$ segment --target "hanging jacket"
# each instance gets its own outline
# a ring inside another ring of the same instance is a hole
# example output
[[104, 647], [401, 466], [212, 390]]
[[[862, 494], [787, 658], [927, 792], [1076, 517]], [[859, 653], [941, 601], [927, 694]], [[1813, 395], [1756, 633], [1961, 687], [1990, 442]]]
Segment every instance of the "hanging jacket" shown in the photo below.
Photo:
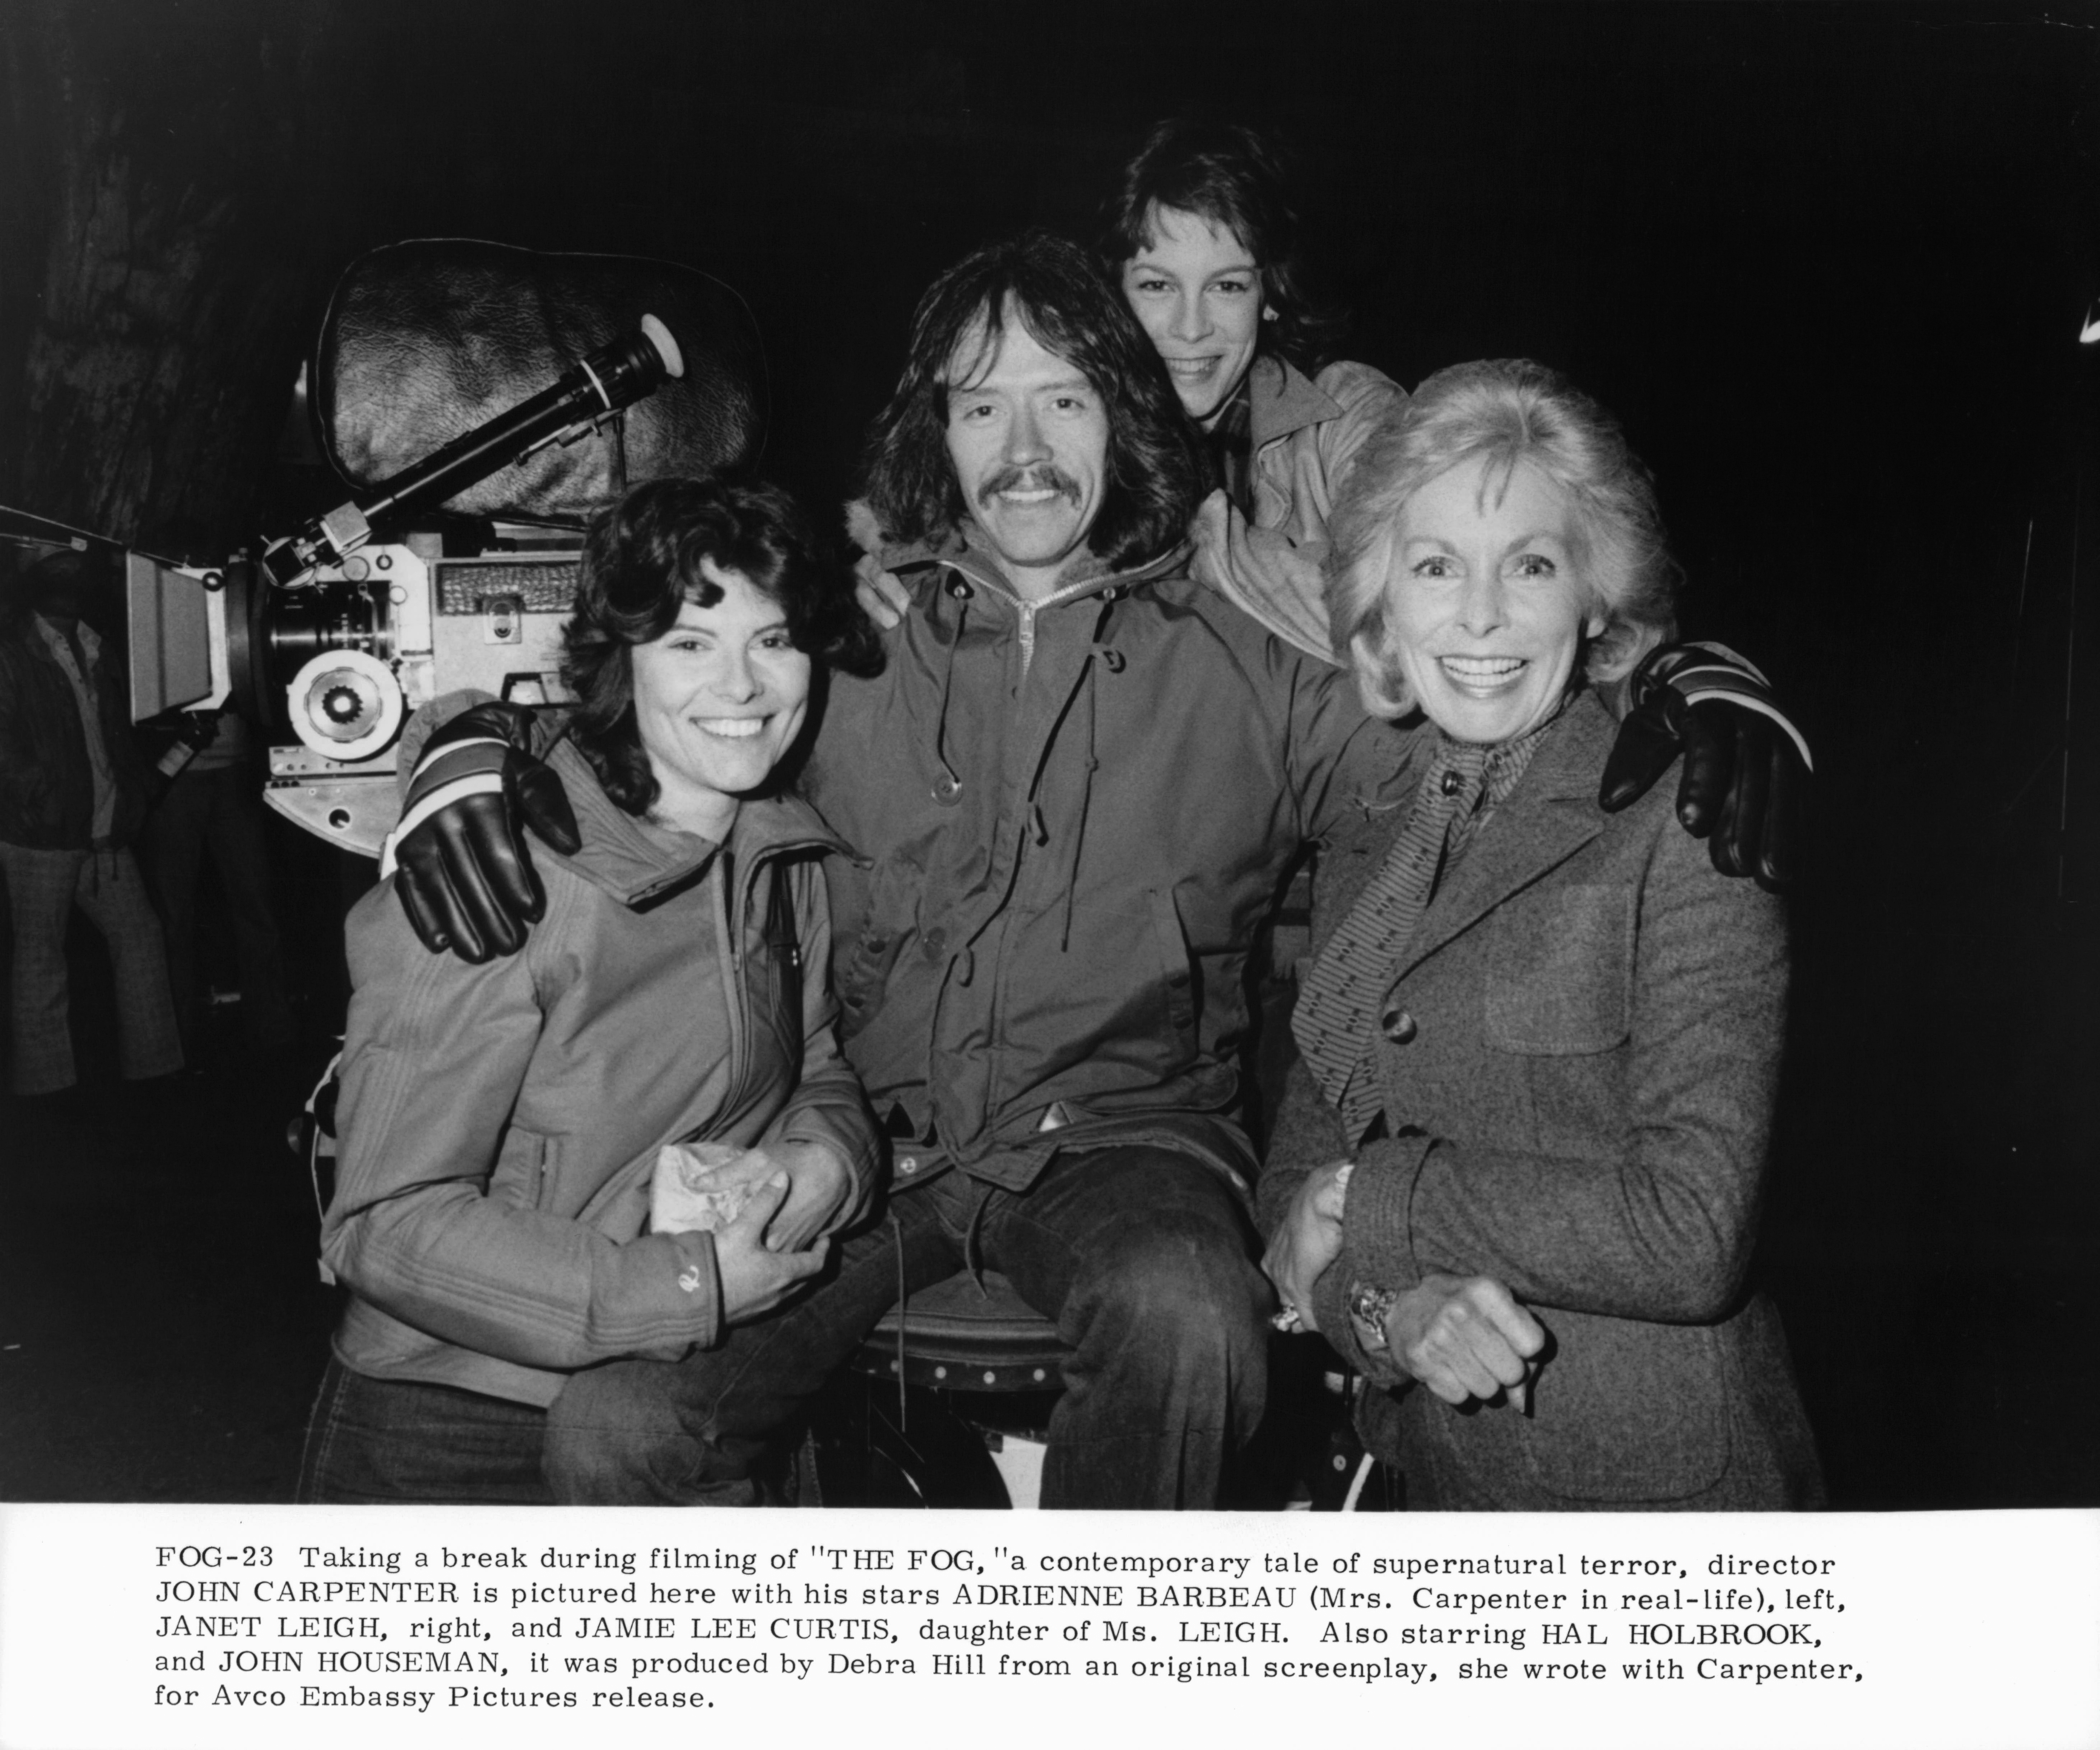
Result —
[[860, 1207], [874, 1183], [877, 1144], [854, 1076], [838, 1054], [823, 971], [830, 937], [820, 855], [836, 844], [805, 805], [789, 799], [745, 804], [725, 845], [651, 830], [611, 803], [580, 754], [564, 743], [549, 754], [574, 808], [585, 843], [574, 857], [535, 845], [547, 907], [523, 950], [478, 967], [422, 949], [386, 880], [354, 908], [346, 932], [354, 991], [342, 1074], [338, 1188], [323, 1228], [323, 1257], [353, 1294], [335, 1339], [343, 1364], [371, 1377], [443, 1383], [536, 1405], [552, 1401], [570, 1370], [622, 1355], [670, 1360], [719, 1336], [721, 1311], [712, 1236], [702, 1232], [645, 1235], [651, 1171], [660, 1144], [690, 1135], [742, 1146], [788, 1139], [824, 1143], [849, 1164]]
[[[38, 616], [25, 611], [0, 640], [0, 842], [41, 849], [86, 850], [94, 848], [95, 780], [77, 694], [38, 628]], [[78, 632], [95, 699], [97, 720], [117, 789], [114, 816], [104, 845], [117, 849], [135, 840], [147, 810], [144, 765], [133, 743], [122, 677], [104, 641], [82, 621]]]
[[1185, 548], [1119, 574], [1085, 557], [1048, 601], [1026, 604], [988, 558], [954, 536], [941, 544], [881, 555], [915, 598], [875, 679], [835, 676], [805, 789], [854, 853], [831, 865], [836, 986], [846, 1050], [896, 1144], [896, 1188], [951, 1165], [1008, 1189], [1026, 1189], [1059, 1149], [1145, 1141], [1190, 1153], [1242, 1179], [1252, 1177], [1252, 1151], [1240, 1124], [1238, 1058], [1246, 1028], [1246, 955], [1284, 866], [1299, 844], [1352, 807], [1404, 789], [1411, 735], [1364, 715], [1348, 676], [1283, 644], [1185, 573]]

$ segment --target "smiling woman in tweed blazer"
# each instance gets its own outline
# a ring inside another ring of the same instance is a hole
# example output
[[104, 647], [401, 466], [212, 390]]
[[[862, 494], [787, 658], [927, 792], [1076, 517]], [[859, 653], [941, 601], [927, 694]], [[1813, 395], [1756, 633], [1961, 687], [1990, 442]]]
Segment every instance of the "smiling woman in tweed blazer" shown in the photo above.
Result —
[[1403, 1467], [1411, 1507], [1498, 1510], [1785, 1508], [1819, 1504], [1821, 1482], [1775, 1309], [1749, 1281], [1788, 981], [1784, 911], [1774, 897], [1714, 873], [1703, 850], [1674, 827], [1662, 791], [1617, 815], [1598, 807], [1599, 782], [1616, 726], [1593, 688], [1624, 676], [1670, 631], [1673, 578], [1648, 479], [1608, 415], [1545, 368], [1520, 360], [1462, 366], [1431, 378], [1370, 443], [1337, 502], [1330, 611], [1371, 707], [1396, 717], [1421, 710], [1442, 733], [1411, 799], [1323, 853], [1316, 951], [1293, 1023], [1301, 1046], [1260, 1197], [1285, 1321], [1317, 1329], [1370, 1380], [1360, 1420], [1374, 1452]]

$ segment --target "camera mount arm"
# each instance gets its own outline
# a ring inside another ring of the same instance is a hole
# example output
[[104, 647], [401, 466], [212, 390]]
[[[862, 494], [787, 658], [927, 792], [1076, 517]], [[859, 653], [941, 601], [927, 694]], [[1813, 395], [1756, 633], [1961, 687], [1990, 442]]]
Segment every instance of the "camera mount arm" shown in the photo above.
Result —
[[671, 332], [654, 315], [644, 315], [638, 331], [591, 353], [548, 388], [461, 436], [381, 485], [312, 520], [302, 532], [281, 538], [266, 547], [261, 563], [271, 583], [286, 589], [302, 588], [321, 566], [337, 564], [372, 540], [376, 527], [449, 499], [504, 467], [521, 461], [552, 443], [569, 443], [607, 417], [653, 392], [664, 381], [684, 376], [684, 360]]

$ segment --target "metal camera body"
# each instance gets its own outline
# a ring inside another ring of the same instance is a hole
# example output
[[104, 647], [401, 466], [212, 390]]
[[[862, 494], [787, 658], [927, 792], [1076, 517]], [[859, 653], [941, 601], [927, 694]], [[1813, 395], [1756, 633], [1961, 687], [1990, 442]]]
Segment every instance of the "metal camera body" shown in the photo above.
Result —
[[[315, 437], [355, 497], [222, 567], [190, 566], [125, 549], [134, 721], [176, 709], [234, 708], [262, 730], [270, 743], [267, 801], [302, 828], [345, 849], [376, 857], [397, 820], [400, 734], [417, 709], [443, 694], [469, 690], [529, 706], [563, 702], [559, 634], [572, 609], [586, 515], [643, 478], [746, 468], [756, 459], [764, 425], [765, 367], [754, 325], [736, 293], [697, 271], [629, 257], [542, 255], [488, 244], [442, 240], [391, 245], [355, 262], [336, 288], [307, 377]], [[118, 545], [42, 522], [38, 538]]]
[[246, 559], [213, 569], [179, 566], [133, 551], [125, 555], [134, 721], [172, 710], [233, 709], [260, 728], [269, 741], [266, 802], [303, 829], [349, 850], [375, 857], [397, 818], [399, 734], [417, 710], [445, 694], [470, 690], [529, 706], [565, 702], [559, 676], [560, 633], [574, 598], [579, 543], [533, 530], [534, 547], [448, 557], [439, 531], [410, 531], [315, 568], [298, 591], [274, 590]]
[[397, 541], [369, 544], [337, 563], [320, 566], [307, 589], [276, 600], [268, 635], [272, 707], [291, 738], [270, 746], [267, 802], [299, 827], [345, 848], [374, 856], [398, 817], [399, 731], [417, 710], [443, 694], [470, 690], [529, 706], [561, 703], [569, 697], [559, 679], [560, 633], [574, 597], [578, 565], [576, 544], [448, 558], [437, 531], [408, 531]]

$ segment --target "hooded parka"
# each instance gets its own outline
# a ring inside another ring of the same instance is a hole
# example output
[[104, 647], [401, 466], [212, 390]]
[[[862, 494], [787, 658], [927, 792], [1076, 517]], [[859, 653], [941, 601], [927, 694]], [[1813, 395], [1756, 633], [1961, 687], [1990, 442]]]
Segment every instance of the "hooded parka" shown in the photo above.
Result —
[[1245, 959], [1284, 867], [1299, 844], [1354, 805], [1404, 788], [1410, 735], [1365, 716], [1347, 675], [1279, 641], [1185, 573], [1185, 549], [1120, 573], [1084, 557], [1047, 601], [1024, 602], [989, 558], [954, 535], [942, 544], [881, 555], [914, 597], [876, 678], [835, 677], [806, 787], [854, 853], [830, 866], [842, 1038], [896, 1146], [897, 1189], [951, 1165], [1008, 1190], [1025, 1191], [1060, 1149], [1148, 1142], [1195, 1156], [1243, 1180], [1252, 1177], [1253, 1153], [1239, 1121], [1238, 1056], [1247, 1025]]

